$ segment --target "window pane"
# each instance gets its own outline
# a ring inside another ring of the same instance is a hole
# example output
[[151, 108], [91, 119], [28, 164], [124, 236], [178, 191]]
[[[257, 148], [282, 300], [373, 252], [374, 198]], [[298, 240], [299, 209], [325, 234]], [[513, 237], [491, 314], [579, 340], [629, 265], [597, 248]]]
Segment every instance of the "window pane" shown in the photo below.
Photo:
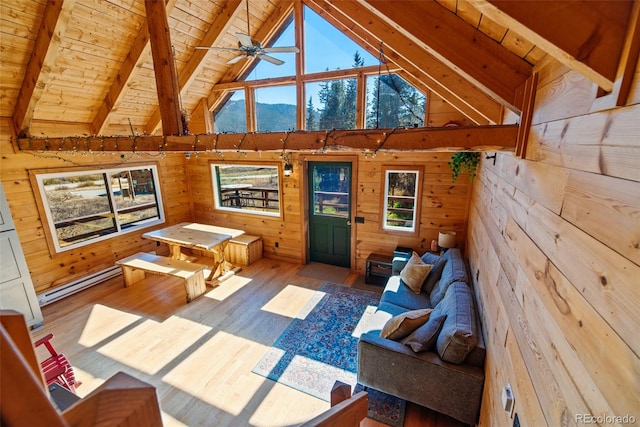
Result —
[[321, 82], [305, 83], [306, 110], [305, 121], [307, 130], [355, 129], [355, 121], [357, 90], [357, 83], [356, 79], [341, 79]]
[[250, 213], [278, 216], [280, 212], [279, 175], [278, 166], [227, 164], [212, 165], [212, 171], [216, 184], [214, 188], [214, 197], [217, 209], [239, 211]]
[[386, 128], [424, 126], [425, 107], [426, 97], [398, 75], [394, 75], [374, 76], [367, 77], [367, 101], [366, 128]]
[[295, 86], [278, 86], [258, 89], [255, 90], [257, 132], [274, 132], [296, 130], [296, 90]]
[[[295, 53], [281, 53], [273, 52], [268, 55], [286, 62], [280, 65], [276, 65], [264, 60], [256, 61], [258, 62], [245, 81], [268, 78], [291, 76], [295, 76], [296, 72], [295, 67]], [[293, 20], [291, 16], [289, 24], [275, 42], [267, 47], [284, 47], [295, 46], [295, 37]]]
[[415, 231], [416, 197], [418, 172], [414, 171], [387, 171], [385, 185], [385, 209], [384, 228], [409, 231]]
[[214, 127], [216, 132], [221, 133], [227, 132], [234, 133], [245, 133], [247, 130], [245, 100], [245, 94], [243, 90], [235, 91], [226, 103], [221, 108], [216, 114], [214, 111]]
[[[304, 17], [305, 47], [304, 52], [305, 69], [307, 73], [320, 72], [329, 70], [344, 69], [378, 64], [378, 60], [317, 14], [307, 7], [304, 7]], [[353, 58], [357, 54], [360, 59]]]
[[65, 247], [71, 244], [88, 240], [104, 234], [115, 232], [116, 226], [111, 211], [107, 187], [103, 174], [88, 174], [46, 179], [43, 182], [44, 194], [47, 200], [51, 218], [60, 247]]
[[118, 218], [121, 228], [127, 228], [144, 222], [150, 220], [157, 219], [160, 217], [156, 200], [155, 190], [152, 169], [135, 169], [111, 174], [111, 182], [113, 197], [115, 204]]
[[330, 216], [334, 216], [347, 218], [349, 214], [349, 191], [350, 187], [349, 176], [349, 167], [345, 166], [315, 166], [313, 169], [313, 195], [314, 215]]

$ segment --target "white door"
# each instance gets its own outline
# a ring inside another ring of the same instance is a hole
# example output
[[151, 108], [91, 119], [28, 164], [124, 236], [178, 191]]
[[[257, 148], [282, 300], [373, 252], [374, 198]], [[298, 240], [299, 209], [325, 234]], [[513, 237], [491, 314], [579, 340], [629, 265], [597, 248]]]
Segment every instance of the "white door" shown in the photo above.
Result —
[[42, 324], [43, 318], [26, 262], [13, 222], [3, 188], [0, 182], [0, 308], [15, 310], [24, 314], [26, 322], [29, 327], [36, 327]]

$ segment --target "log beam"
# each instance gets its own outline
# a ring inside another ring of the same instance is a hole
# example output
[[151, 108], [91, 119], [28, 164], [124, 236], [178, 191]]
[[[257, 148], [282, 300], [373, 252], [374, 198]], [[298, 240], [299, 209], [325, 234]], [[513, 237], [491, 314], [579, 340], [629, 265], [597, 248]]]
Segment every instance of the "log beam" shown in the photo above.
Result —
[[357, 151], [373, 154], [386, 151], [459, 151], [463, 150], [484, 151], [515, 151], [519, 125], [499, 125], [497, 126], [485, 126], [426, 128], [310, 131], [233, 134], [210, 134], [175, 136], [135, 136], [101, 137], [97, 136], [54, 138], [23, 138], [17, 140], [18, 150], [24, 152], [85, 152], [98, 154], [105, 152], [133, 153], [138, 152], [166, 153], [179, 152], [211, 152], [216, 153], [229, 152], [268, 151], [337, 152]]
[[162, 121], [163, 135], [181, 135], [183, 131], [179, 98], [179, 91], [170, 35], [170, 30], [165, 3], [151, 0], [145, 0], [145, 4], [151, 49], [152, 53], [160, 113]]

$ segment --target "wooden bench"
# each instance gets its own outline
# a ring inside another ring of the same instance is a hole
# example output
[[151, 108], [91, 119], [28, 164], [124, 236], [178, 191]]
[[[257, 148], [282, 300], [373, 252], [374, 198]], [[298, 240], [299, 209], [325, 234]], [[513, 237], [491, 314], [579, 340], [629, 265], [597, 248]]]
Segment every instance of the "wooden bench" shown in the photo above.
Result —
[[125, 288], [131, 286], [145, 278], [145, 272], [162, 275], [175, 277], [183, 279], [187, 297], [187, 302], [189, 302], [206, 292], [206, 288], [204, 276], [205, 265], [188, 262], [143, 252], [140, 252], [116, 262], [122, 269], [125, 283]]

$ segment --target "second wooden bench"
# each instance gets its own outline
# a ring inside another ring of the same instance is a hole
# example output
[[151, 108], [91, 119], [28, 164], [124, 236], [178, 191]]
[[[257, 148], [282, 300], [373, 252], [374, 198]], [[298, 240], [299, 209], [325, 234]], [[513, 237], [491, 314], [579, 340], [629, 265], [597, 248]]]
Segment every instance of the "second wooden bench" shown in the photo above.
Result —
[[206, 288], [204, 276], [205, 265], [188, 262], [143, 252], [140, 252], [116, 262], [122, 269], [126, 288], [146, 278], [145, 277], [145, 272], [155, 274], [175, 277], [183, 279], [187, 297], [187, 302], [189, 302], [206, 292]]

